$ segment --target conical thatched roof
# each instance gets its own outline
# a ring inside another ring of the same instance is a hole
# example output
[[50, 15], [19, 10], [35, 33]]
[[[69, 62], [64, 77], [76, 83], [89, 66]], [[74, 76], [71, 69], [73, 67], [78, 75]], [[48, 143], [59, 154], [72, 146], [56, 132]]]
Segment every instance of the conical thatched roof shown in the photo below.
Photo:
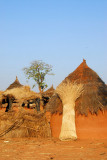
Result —
[[21, 85], [16, 75], [16, 80], [11, 84], [10, 85], [7, 89], [8, 91], [8, 89], [19, 88], [23, 86], [22, 83]]
[[0, 94], [0, 101], [1, 103], [3, 99], [7, 97], [5, 96], [8, 96], [15, 99], [15, 101], [20, 102], [26, 101], [29, 100], [39, 98], [37, 97], [41, 98], [41, 95], [33, 91], [31, 91], [29, 86], [25, 86], [21, 85], [16, 75], [16, 80], [4, 91]]
[[86, 60], [83, 59], [83, 62], [78, 66], [76, 70], [73, 71], [75, 72], [73, 72], [67, 76], [64, 80], [65, 83], [67, 81], [65, 80], [70, 80], [72, 82], [76, 81], [77, 83], [81, 83], [85, 84], [86, 82], [86, 84], [90, 82], [93, 82], [91, 83], [96, 82], [100, 82], [104, 83], [101, 79], [97, 74], [97, 73], [87, 66], [89, 65], [86, 64]]
[[[97, 73], [87, 66], [85, 59], [83, 61], [76, 70], [67, 76], [62, 82], [63, 83], [67, 83], [67, 81], [74, 82], [79, 83], [77, 84], [82, 83], [84, 86], [84, 91], [80, 97], [76, 101], [76, 112], [78, 112], [78, 114], [83, 114], [87, 115], [89, 111], [93, 114], [96, 113], [97, 115], [98, 110], [103, 110], [107, 109], [107, 86], [101, 79], [97, 74]], [[51, 113], [55, 113], [55, 112], [59, 111], [59, 106], [55, 104], [58, 100], [58, 104], [60, 101], [60, 106], [62, 102], [58, 95], [56, 95], [56, 99], [55, 103], [53, 103], [53, 99], [55, 99], [55, 94], [54, 97], [53, 95], [47, 105], [47, 111], [51, 111]], [[61, 113], [62, 111], [62, 107], [60, 107], [60, 111]], [[54, 107], [55, 106], [57, 107]]]

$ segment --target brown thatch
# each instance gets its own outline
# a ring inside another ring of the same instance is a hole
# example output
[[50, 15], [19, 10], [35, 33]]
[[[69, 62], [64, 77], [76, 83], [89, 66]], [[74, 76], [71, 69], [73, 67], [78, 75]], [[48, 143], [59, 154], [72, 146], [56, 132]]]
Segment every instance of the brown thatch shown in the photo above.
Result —
[[0, 100], [2, 97], [3, 91], [0, 91]]
[[8, 91], [8, 89], [19, 88], [23, 86], [22, 83], [21, 85], [16, 75], [16, 80], [11, 84], [10, 85], [7, 89]]
[[55, 89], [53, 88], [53, 84], [50, 88], [41, 94], [42, 98], [42, 100], [44, 108], [45, 110], [46, 105], [49, 101], [49, 100], [54, 93]]
[[33, 91], [31, 91], [29, 86], [23, 86], [19, 88], [17, 88], [9, 89], [3, 92], [2, 95], [2, 99], [8, 95], [9, 96], [14, 98], [17, 102], [21, 102], [21, 104], [24, 100], [25, 101], [33, 99], [39, 98], [42, 96], [40, 94]]
[[7, 112], [9, 113], [4, 113], [0, 114], [0, 137], [6, 137], [10, 138], [17, 137], [33, 137], [42, 138], [46, 138], [51, 136], [50, 127], [48, 122], [46, 118], [44, 113], [40, 113], [38, 114], [34, 112], [32, 113], [27, 111], [23, 109], [18, 112], [12, 111]]
[[[98, 110], [102, 110], [102, 111], [107, 109], [107, 86], [101, 79], [97, 74], [97, 73], [92, 70], [92, 69], [88, 67], [85, 60], [83, 60], [83, 61], [76, 70], [67, 76], [62, 82], [63, 83], [67, 83], [68, 79], [71, 82], [82, 83], [84, 86], [84, 91], [80, 97], [76, 100], [76, 112], [79, 114], [83, 114], [87, 115], [89, 111], [90, 112], [93, 114], [95, 113], [96, 115], [98, 112]], [[52, 103], [51, 102], [53, 99], [53, 95], [49, 102], [47, 106], [47, 110], [52, 112], [53, 113], [57, 112], [59, 106], [55, 107], [53, 106], [56, 106], [56, 102], [59, 101], [61, 102], [60, 98], [57, 96], [56, 101]], [[62, 109], [59, 111], [62, 112]]]
[[53, 114], [59, 112], [59, 114], [63, 114], [62, 113], [63, 108], [61, 107], [63, 107], [62, 102], [58, 94], [56, 93], [54, 93], [50, 99], [46, 106], [46, 110], [48, 113], [48, 111], [52, 113]]
[[4, 99], [6, 102], [6, 98], [7, 96], [11, 98], [11, 100], [12, 98], [14, 102], [20, 102], [21, 105], [23, 102], [26, 102], [33, 99], [40, 98], [41, 98], [41, 95], [40, 94], [33, 91], [31, 91], [29, 86], [25, 86], [21, 85], [16, 75], [16, 79], [15, 82], [10, 85], [4, 92], [3, 91], [1, 95], [0, 93], [0, 103], [3, 102]]
[[53, 84], [49, 89], [42, 93], [42, 96], [45, 97], [51, 97], [53, 94], [55, 90], [53, 87]]

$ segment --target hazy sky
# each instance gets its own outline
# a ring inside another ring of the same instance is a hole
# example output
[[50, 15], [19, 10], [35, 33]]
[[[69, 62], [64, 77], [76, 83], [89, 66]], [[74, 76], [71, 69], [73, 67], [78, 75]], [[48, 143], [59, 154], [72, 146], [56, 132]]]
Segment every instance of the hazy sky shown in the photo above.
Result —
[[29, 84], [32, 88], [33, 81], [26, 82], [26, 79], [22, 68], [29, 66], [32, 61], [37, 60], [41, 60], [53, 66], [54, 76], [47, 76], [47, 82], [49, 87], [53, 84], [55, 88], [67, 75], [75, 70], [84, 58], [90, 68], [97, 72], [104, 82], [107, 83], [107, 0], [0, 0], [0, 90], [5, 90], [15, 79], [17, 74], [19, 80], [21, 84]]

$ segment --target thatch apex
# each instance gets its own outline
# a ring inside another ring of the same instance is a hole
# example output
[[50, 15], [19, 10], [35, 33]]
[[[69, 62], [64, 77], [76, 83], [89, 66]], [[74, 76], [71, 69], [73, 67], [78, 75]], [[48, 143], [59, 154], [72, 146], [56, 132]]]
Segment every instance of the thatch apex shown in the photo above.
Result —
[[86, 83], [94, 81], [100, 81], [98, 80], [103, 81], [101, 79], [97, 74], [97, 73], [90, 68], [88, 66], [86, 62], [87, 61], [83, 59], [83, 62], [75, 69], [77, 70], [75, 70], [67, 76], [64, 80], [65, 81], [69, 79], [71, 82], [77, 81], [75, 82], [79, 83]]
[[16, 75], [16, 80], [11, 84], [10, 85], [7, 89], [8, 91], [8, 89], [19, 88], [23, 86], [22, 83], [21, 85]]

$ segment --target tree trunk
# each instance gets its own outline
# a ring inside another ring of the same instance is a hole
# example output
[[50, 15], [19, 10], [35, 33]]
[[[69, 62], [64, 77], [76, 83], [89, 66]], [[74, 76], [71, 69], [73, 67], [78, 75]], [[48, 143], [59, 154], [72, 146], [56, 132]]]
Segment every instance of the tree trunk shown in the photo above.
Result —
[[40, 98], [37, 98], [35, 104], [36, 104], [36, 108], [37, 112], [40, 111]]
[[41, 94], [41, 87], [39, 87], [39, 91]]
[[60, 134], [59, 139], [64, 141], [72, 139], [70, 140], [76, 140], [77, 138], [76, 132], [75, 121], [75, 108], [74, 110], [75, 104], [69, 105], [70, 104], [65, 104], [63, 107], [63, 114], [62, 123], [61, 130]]
[[42, 93], [43, 93], [44, 90], [40, 88], [42, 87], [39, 87], [39, 88], [39, 92]]

